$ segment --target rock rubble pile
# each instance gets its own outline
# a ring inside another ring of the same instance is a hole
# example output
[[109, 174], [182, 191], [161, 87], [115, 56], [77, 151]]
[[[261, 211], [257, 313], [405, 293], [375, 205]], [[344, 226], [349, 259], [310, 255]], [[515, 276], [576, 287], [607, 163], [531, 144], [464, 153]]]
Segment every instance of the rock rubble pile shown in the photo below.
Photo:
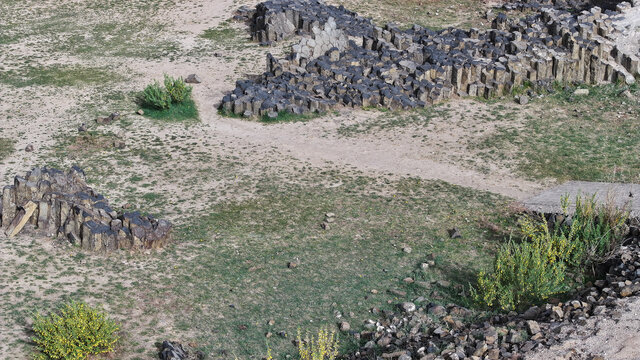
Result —
[[[363, 332], [351, 332], [365, 344], [350, 358], [355, 359], [453, 360], [460, 359], [522, 359], [529, 352], [539, 347], [548, 347], [562, 342], [567, 332], [562, 332], [563, 328], [586, 324], [588, 318], [602, 316], [615, 317], [620, 315], [616, 306], [620, 299], [640, 294], [640, 227], [631, 227], [627, 244], [621, 248], [617, 255], [604, 266], [605, 276], [591, 284], [575, 295], [574, 299], [566, 302], [552, 302], [540, 307], [535, 306], [520, 314], [513, 312], [508, 314], [491, 316], [484, 322], [464, 322], [472, 313], [467, 309], [454, 305], [421, 304], [419, 299], [398, 304], [398, 311], [373, 311], [380, 315], [380, 319], [367, 321]], [[600, 359], [596, 353], [591, 359]]]
[[[269, 54], [267, 60], [267, 71], [257, 80], [238, 80], [234, 90], [222, 98], [221, 107], [225, 112], [246, 116], [275, 116], [282, 111], [298, 114], [326, 111], [337, 106], [360, 107], [385, 107], [393, 110], [424, 107], [454, 96], [481, 96], [487, 98], [504, 95], [519, 87], [550, 88], [554, 82], [599, 84], [622, 80], [631, 83], [640, 69], [637, 54], [626, 53], [612, 42], [618, 32], [612, 21], [622, 13], [594, 7], [576, 14], [559, 6], [533, 1], [535, 13], [524, 17], [500, 14], [494, 19], [490, 30], [452, 28], [435, 31], [416, 26], [404, 31], [391, 24], [380, 27], [341, 7], [328, 6], [319, 1], [273, 0], [259, 4], [254, 12], [245, 13], [244, 18], [250, 19], [253, 39], [263, 42], [279, 41], [294, 34], [303, 34], [303, 40], [294, 46], [291, 56], [278, 59]], [[623, 3], [616, 6], [620, 12], [630, 8], [631, 4]], [[523, 1], [511, 4], [514, 9], [524, 8]]]
[[97, 252], [107, 252], [119, 249], [148, 249], [162, 247], [169, 241], [172, 225], [167, 220], [159, 220], [133, 212], [120, 214], [111, 207], [106, 199], [87, 185], [84, 172], [76, 166], [65, 173], [59, 170], [46, 168], [36, 168], [29, 172], [24, 177], [16, 176], [13, 185], [4, 186], [0, 200], [0, 225], [8, 236], [14, 236], [30, 224], [36, 233], [64, 238], [84, 249]]

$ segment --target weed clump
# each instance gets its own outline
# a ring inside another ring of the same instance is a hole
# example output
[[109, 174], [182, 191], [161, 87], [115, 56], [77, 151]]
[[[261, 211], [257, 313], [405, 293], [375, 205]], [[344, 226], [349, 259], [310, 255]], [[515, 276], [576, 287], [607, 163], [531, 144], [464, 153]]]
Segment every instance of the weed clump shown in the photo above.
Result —
[[169, 109], [171, 106], [171, 97], [168, 91], [164, 88], [156, 81], [153, 83], [148, 85], [144, 90], [142, 96], [143, 105], [145, 105], [156, 109], [163, 110]]
[[326, 327], [323, 327], [318, 330], [317, 336], [310, 336], [308, 332], [306, 333], [304, 338], [303, 338], [299, 329], [298, 328], [297, 341], [299, 355], [301, 360], [334, 360], [338, 354], [338, 347], [339, 343], [335, 331], [327, 329]]
[[116, 333], [119, 329], [116, 323], [111, 320], [103, 313], [83, 303], [71, 302], [63, 306], [58, 312], [45, 316], [37, 314], [33, 325], [33, 329], [36, 335], [33, 339], [40, 351], [35, 358], [39, 360], [57, 359], [72, 360], [80, 360], [85, 359], [90, 355], [112, 352], [119, 338]]
[[149, 117], [156, 119], [177, 121], [189, 119], [197, 119], [198, 113], [195, 103], [191, 98], [192, 86], [187, 85], [183, 78], [174, 78], [165, 74], [163, 85], [156, 81], [148, 85], [140, 95], [138, 100], [139, 104], [144, 110], [144, 114]]
[[14, 150], [15, 141], [13, 139], [3, 138], [0, 137], [0, 160], [2, 160], [13, 152]]
[[180, 78], [174, 78], [164, 74], [164, 83], [166, 91], [170, 97], [171, 102], [178, 104], [190, 99], [192, 88], [191, 86], [186, 85], [184, 79]]
[[530, 305], [542, 302], [554, 295], [568, 291], [581, 282], [584, 275], [590, 271], [595, 274], [594, 266], [608, 260], [618, 247], [622, 239], [628, 213], [611, 205], [597, 205], [594, 197], [583, 199], [577, 196], [575, 213], [570, 217], [568, 213], [568, 197], [563, 197], [563, 210], [565, 218], [569, 220], [554, 226], [552, 230], [545, 219], [526, 215], [518, 222], [523, 241], [517, 242], [512, 239], [502, 246], [496, 255], [492, 271], [478, 273], [477, 288], [471, 289], [474, 300], [488, 307], [499, 308], [506, 311], [522, 309]]

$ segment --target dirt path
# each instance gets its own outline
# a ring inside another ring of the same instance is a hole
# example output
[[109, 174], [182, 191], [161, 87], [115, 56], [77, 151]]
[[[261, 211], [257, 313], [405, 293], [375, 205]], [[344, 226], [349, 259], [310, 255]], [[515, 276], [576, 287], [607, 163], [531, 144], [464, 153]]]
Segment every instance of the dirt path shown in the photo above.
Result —
[[[354, 168], [372, 174], [392, 174], [398, 176], [412, 176], [430, 180], [439, 180], [458, 185], [496, 193], [521, 200], [533, 195], [542, 187], [538, 184], [503, 174], [484, 174], [457, 164], [437, 161], [430, 156], [437, 148], [426, 145], [422, 146], [411, 140], [411, 135], [399, 135], [393, 139], [368, 137], [344, 138], [333, 136], [323, 136], [326, 132], [320, 131], [323, 126], [316, 124], [307, 125], [289, 124], [274, 126], [265, 126], [258, 123], [217, 117], [205, 113], [202, 120], [211, 124], [215, 136], [227, 136], [252, 145], [268, 148], [275, 147], [293, 156], [317, 166], [322, 166], [329, 162]], [[317, 118], [313, 123], [325, 121]]]

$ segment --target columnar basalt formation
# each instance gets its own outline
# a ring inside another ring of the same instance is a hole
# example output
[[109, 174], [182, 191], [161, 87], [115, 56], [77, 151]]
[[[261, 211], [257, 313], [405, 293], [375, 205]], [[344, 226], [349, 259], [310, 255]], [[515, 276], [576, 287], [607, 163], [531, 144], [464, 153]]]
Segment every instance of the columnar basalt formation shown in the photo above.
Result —
[[0, 225], [8, 236], [13, 236], [20, 232], [28, 224], [35, 232], [48, 236], [62, 237], [84, 249], [97, 252], [107, 252], [119, 249], [148, 249], [162, 247], [168, 242], [172, 226], [168, 221], [155, 219], [136, 212], [120, 214], [112, 208], [104, 197], [96, 192], [86, 184], [84, 171], [75, 167], [65, 173], [57, 169], [37, 168], [27, 173], [24, 177], [16, 176], [13, 185], [5, 186], [0, 197]]
[[[302, 34], [305, 38], [294, 47], [291, 55], [280, 60], [268, 54], [267, 70], [259, 80], [239, 80], [234, 91], [224, 96], [220, 107], [227, 112], [245, 116], [273, 115], [283, 111], [299, 114], [326, 111], [338, 105], [353, 107], [382, 106], [393, 110], [424, 107], [454, 96], [481, 96], [486, 98], [503, 95], [518, 87], [550, 88], [554, 82], [600, 84], [619, 80], [633, 82], [639, 66], [637, 54], [625, 53], [612, 42], [617, 33], [612, 20], [621, 13], [595, 7], [576, 13], [548, 4], [536, 6], [534, 14], [520, 18], [500, 14], [494, 19], [490, 30], [464, 30], [452, 28], [436, 31], [414, 26], [406, 31], [389, 24], [381, 28], [343, 8], [328, 6], [318, 1], [307, 3], [300, 0], [273, 0], [258, 5], [256, 11], [245, 15], [251, 19], [253, 39], [265, 42], [281, 40], [294, 34]], [[325, 44], [344, 44], [326, 49], [318, 46], [318, 36]], [[627, 3], [617, 4], [618, 11], [624, 11], [631, 6]], [[341, 40], [346, 33], [350, 39], [345, 45]], [[512, 7], [517, 8], [524, 2], [516, 2]]]
[[251, 35], [253, 40], [265, 43], [269, 42], [280, 41], [295, 34], [311, 34], [314, 28], [321, 28], [331, 17], [339, 24], [341, 29], [350, 36], [371, 36], [373, 27], [371, 20], [361, 17], [357, 13], [346, 10], [343, 6], [337, 7], [325, 4], [320, 0], [300, 1], [288, 1], [276, 0], [257, 4], [255, 12], [247, 15], [252, 18], [251, 27]]

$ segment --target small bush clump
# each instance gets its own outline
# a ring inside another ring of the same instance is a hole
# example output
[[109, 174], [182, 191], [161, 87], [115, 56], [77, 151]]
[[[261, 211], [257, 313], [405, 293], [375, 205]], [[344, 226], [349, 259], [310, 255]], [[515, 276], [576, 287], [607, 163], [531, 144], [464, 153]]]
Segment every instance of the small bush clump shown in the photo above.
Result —
[[164, 82], [165, 88], [171, 99], [172, 103], [182, 103], [190, 98], [192, 87], [186, 85], [185, 81], [181, 78], [176, 79], [164, 74]]
[[495, 259], [492, 273], [479, 272], [477, 288], [472, 292], [475, 300], [489, 307], [498, 307], [504, 310], [514, 310], [525, 304], [537, 303], [546, 299], [553, 295], [567, 290], [565, 279], [566, 273], [566, 264], [564, 260], [569, 257], [572, 250], [571, 241], [565, 237], [550, 232], [545, 222], [535, 222], [530, 218], [524, 218], [520, 224], [523, 233], [529, 232], [530, 239], [521, 243], [517, 243], [511, 239], [499, 249]]
[[338, 354], [338, 348], [339, 342], [334, 331], [323, 327], [318, 332], [317, 337], [311, 336], [307, 332], [304, 338], [303, 338], [299, 329], [298, 328], [297, 341], [299, 355], [301, 360], [334, 360]]
[[164, 87], [156, 81], [145, 88], [141, 96], [141, 101], [143, 106], [153, 109], [162, 110], [166, 110], [170, 109], [172, 105], [180, 105], [191, 101], [191, 95], [192, 87], [187, 85], [183, 78], [174, 78], [164, 74]]
[[171, 104], [171, 97], [167, 90], [165, 89], [156, 81], [145, 88], [142, 94], [142, 99], [143, 105], [153, 108], [161, 110], [165, 110], [170, 108]]
[[[612, 256], [619, 247], [627, 230], [626, 225], [629, 216], [629, 212], [625, 209], [619, 209], [610, 201], [603, 205], [597, 205], [594, 197], [583, 199], [577, 196], [575, 213], [570, 219], [570, 224], [562, 224], [560, 230], [565, 232], [570, 231], [575, 232], [576, 238], [581, 239], [577, 245], [580, 254], [579, 265], [587, 268], [606, 261]], [[565, 217], [568, 212], [568, 198], [564, 197], [562, 201]]]
[[37, 314], [33, 325], [33, 329], [36, 335], [33, 339], [40, 350], [35, 359], [42, 360], [52, 359], [75, 360], [85, 359], [90, 355], [111, 352], [118, 340], [117, 332], [119, 327], [103, 313], [83, 303], [72, 302], [65, 305], [56, 313], [45, 316]]
[[569, 217], [567, 196], [563, 200], [564, 217], [568, 220], [550, 229], [545, 219], [526, 216], [520, 219], [519, 226], [523, 241], [518, 243], [511, 239], [498, 250], [491, 273], [480, 272], [477, 281], [477, 288], [471, 290], [474, 300], [489, 307], [497, 307], [503, 310], [518, 310], [543, 301], [554, 295], [570, 290], [587, 271], [593, 271], [594, 266], [607, 260], [619, 246], [622, 239], [628, 213], [611, 205], [597, 205], [594, 197], [584, 200], [578, 196], [576, 200], [576, 209], [573, 215]]

